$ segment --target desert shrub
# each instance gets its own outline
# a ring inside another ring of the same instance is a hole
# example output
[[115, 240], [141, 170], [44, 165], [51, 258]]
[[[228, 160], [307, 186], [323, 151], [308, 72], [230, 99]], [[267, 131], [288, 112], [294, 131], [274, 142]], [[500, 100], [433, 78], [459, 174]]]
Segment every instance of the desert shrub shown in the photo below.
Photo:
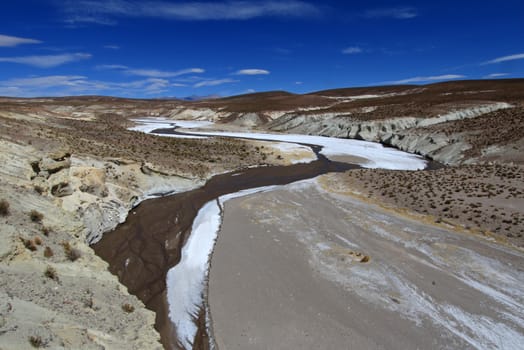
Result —
[[39, 336], [30, 336], [29, 339], [29, 343], [35, 348], [39, 348], [45, 345], [41, 337]]
[[34, 240], [27, 239], [21, 238], [22, 241], [24, 245], [28, 250], [32, 251], [36, 251], [37, 249], [37, 247], [34, 241]]
[[50, 229], [47, 227], [43, 226], [41, 230], [42, 234], [47, 237], [48, 235], [49, 237]]
[[36, 222], [40, 223], [43, 219], [44, 215], [36, 210], [31, 210], [31, 211], [29, 214], [30, 218], [32, 222]]
[[94, 301], [92, 296], [90, 296], [83, 299], [83, 301], [84, 307], [92, 309], [94, 309]]
[[34, 189], [38, 194], [42, 195], [44, 191], [44, 188], [38, 185], [36, 185], [35, 184]]
[[126, 312], [128, 313], [132, 313], [135, 309], [134, 306], [128, 303], [126, 303], [122, 305], [122, 309]]
[[74, 262], [74, 261], [78, 260], [81, 256], [81, 252], [77, 249], [72, 247], [71, 246], [69, 242], [63, 242], [62, 245], [64, 249], [64, 252], [66, 256], [69, 260]]
[[49, 258], [53, 256], [54, 254], [53, 250], [50, 247], [46, 246], [44, 250], [44, 257]]
[[49, 266], [48, 265], [44, 273], [45, 276], [53, 280], [57, 281], [59, 280], [57, 272], [53, 267]]
[[40, 237], [36, 236], [33, 240], [36, 245], [42, 245], [42, 239]]
[[5, 216], [9, 215], [9, 208], [10, 206], [8, 202], [4, 199], [3, 199], [1, 200], [0, 201], [0, 216]]

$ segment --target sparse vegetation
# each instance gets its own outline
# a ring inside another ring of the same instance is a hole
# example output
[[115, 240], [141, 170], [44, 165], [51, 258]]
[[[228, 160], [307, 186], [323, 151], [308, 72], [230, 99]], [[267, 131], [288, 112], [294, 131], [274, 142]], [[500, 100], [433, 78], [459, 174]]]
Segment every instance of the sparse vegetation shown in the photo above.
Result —
[[44, 215], [36, 210], [31, 210], [31, 213], [30, 211], [29, 216], [32, 222], [41, 223], [44, 217]]
[[6, 201], [8, 200], [3, 199], [1, 200], [0, 201], [0, 216], [5, 216], [9, 215], [10, 211], [9, 212], [10, 204]]
[[51, 231], [48, 227], [44, 226], [41, 229], [42, 234], [47, 237], [49, 236], [49, 234]]
[[42, 340], [41, 336], [37, 336], [33, 335], [29, 337], [29, 343], [35, 348], [40, 348], [44, 346], [45, 345], [43, 340]]
[[50, 257], [54, 256], [54, 254], [53, 250], [48, 246], [46, 246], [44, 250], [44, 257], [48, 258], [52, 258]]
[[94, 301], [92, 296], [86, 296], [83, 300], [84, 307], [92, 309], [94, 309]]
[[31, 251], [36, 251], [37, 249], [37, 245], [36, 245], [34, 240], [21, 238], [22, 241], [25, 247], [26, 248]]
[[51, 266], [47, 266], [46, 270], [44, 271], [44, 275], [48, 278], [53, 279], [51, 280], [57, 281], [59, 280], [58, 275], [56, 269]]
[[62, 242], [63, 250], [64, 248], [64, 253], [68, 260], [73, 261], [73, 262], [77, 260], [81, 257], [81, 252], [77, 249], [72, 247], [69, 242]]
[[351, 171], [346, 173], [351, 182], [351, 186], [361, 188], [368, 198], [373, 198], [392, 205], [409, 209], [413, 211], [432, 216], [435, 223], [461, 225], [466, 229], [473, 230], [482, 234], [491, 233], [509, 238], [518, 245], [524, 245], [524, 227], [524, 213], [513, 206], [508, 206], [504, 204], [507, 200], [518, 201], [524, 200], [524, 174], [520, 165], [485, 164], [483, 165], [465, 165], [457, 167], [450, 167], [434, 171], [420, 171], [362, 170]]
[[130, 313], [134, 312], [135, 309], [134, 306], [128, 303], [124, 303], [122, 306], [122, 308], [125, 312]]

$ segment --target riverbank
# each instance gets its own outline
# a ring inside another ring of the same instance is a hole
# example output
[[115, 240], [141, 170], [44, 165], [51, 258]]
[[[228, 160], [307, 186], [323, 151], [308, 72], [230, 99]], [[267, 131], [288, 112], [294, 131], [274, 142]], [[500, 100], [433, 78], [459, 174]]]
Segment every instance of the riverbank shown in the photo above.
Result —
[[520, 326], [524, 320], [518, 311], [524, 306], [522, 286], [515, 282], [523, 279], [524, 254], [479, 238], [403, 216], [350, 196], [337, 194], [331, 178], [330, 185], [322, 187], [312, 180], [268, 192], [231, 200], [225, 204], [224, 218], [212, 258], [209, 285], [209, 306], [213, 323], [213, 334], [218, 347], [224, 349], [311, 348], [337, 349], [352, 346], [369, 349], [442, 348], [516, 348], [524, 339]]
[[24, 111], [8, 111], [11, 106], [1, 105], [0, 160], [3, 164], [0, 173], [0, 349], [29, 348], [33, 343], [52, 348], [72, 348], [153, 349], [161, 347], [159, 334], [154, 328], [155, 316], [108, 271], [108, 266], [88, 245], [125, 220], [131, 209], [144, 199], [167, 193], [187, 191], [202, 185], [213, 174], [263, 164], [285, 164], [284, 159], [277, 159], [279, 152], [271, 154], [253, 143], [231, 140], [171, 140], [125, 130], [129, 123], [117, 114], [97, 112], [85, 119], [36, 109], [36, 105], [22, 101], [18, 107]]

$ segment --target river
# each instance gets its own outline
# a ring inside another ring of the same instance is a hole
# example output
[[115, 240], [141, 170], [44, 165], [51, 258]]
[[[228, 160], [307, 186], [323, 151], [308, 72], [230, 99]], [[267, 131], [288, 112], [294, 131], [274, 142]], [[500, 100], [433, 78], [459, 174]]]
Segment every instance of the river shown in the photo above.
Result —
[[[106, 233], [101, 240], [92, 246], [96, 253], [109, 264], [109, 270], [119, 278], [120, 282], [128, 288], [129, 293], [137, 296], [148, 308], [156, 313], [156, 321], [155, 328], [160, 332], [162, 345], [167, 349], [177, 349], [181, 347], [181, 343], [177, 336], [177, 332], [168, 314], [169, 307], [167, 298], [166, 281], [168, 271], [180, 262], [183, 248], [191, 233], [193, 222], [199, 211], [205, 204], [224, 195], [238, 192], [247, 189], [273, 185], [282, 185], [332, 172], [341, 172], [362, 167], [355, 164], [350, 164], [329, 160], [322, 152], [322, 145], [302, 144], [312, 148], [318, 159], [314, 161], [286, 166], [273, 166], [250, 168], [214, 176], [202, 187], [191, 191], [145, 201], [131, 211], [126, 221], [111, 232]], [[192, 343], [194, 349], [208, 349], [210, 345], [206, 324], [206, 309], [202, 304], [194, 320], [197, 331]], [[174, 128], [157, 130], [149, 128], [148, 132], [157, 133], [177, 133]]]

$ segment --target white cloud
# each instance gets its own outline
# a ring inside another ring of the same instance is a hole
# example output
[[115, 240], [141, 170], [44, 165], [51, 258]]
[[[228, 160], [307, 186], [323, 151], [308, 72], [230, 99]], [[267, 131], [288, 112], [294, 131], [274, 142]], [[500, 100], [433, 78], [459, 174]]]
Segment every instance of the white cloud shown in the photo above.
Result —
[[6, 87], [15, 87], [19, 89], [24, 88], [47, 88], [61, 86], [78, 86], [84, 84], [86, 77], [82, 76], [52, 75], [54, 76], [47, 76], [27, 78], [15, 78], [3, 81], [0, 82], [0, 85]]
[[517, 54], [500, 57], [494, 59], [486, 62], [482, 63], [482, 65], [493, 64], [509, 61], [518, 60], [524, 59], [524, 53], [519, 53], [521, 54]]
[[234, 83], [239, 81], [237, 80], [235, 80], [227, 78], [226, 79], [208, 80], [203, 81], [195, 84], [194, 85], [193, 87], [197, 88], [201, 87], [210, 86], [215, 86], [224, 84], [229, 83]]
[[165, 79], [154, 78], [125, 82], [112, 82], [91, 80], [84, 76], [76, 75], [52, 75], [47, 76], [24, 78], [16, 78], [0, 81], [0, 95], [9, 96], [27, 97], [44, 96], [57, 96], [82, 95], [112, 94], [121, 95], [139, 95], [146, 94], [148, 95], [161, 94], [169, 90], [169, 88], [179, 86], [176, 84], [171, 84], [169, 80]]
[[267, 70], [261, 69], [243, 69], [233, 73], [236, 75], [267, 75], [271, 73]]
[[342, 51], [343, 54], [355, 54], [362, 53], [363, 51], [360, 47], [354, 46], [350, 47], [348, 47], [343, 50]]
[[109, 19], [103, 15], [97, 14], [99, 15], [77, 15], [73, 14], [68, 17], [65, 21], [68, 25], [68, 27], [76, 28], [81, 24], [97, 24], [102, 25], [113, 26], [117, 24], [116, 20]]
[[496, 78], [505, 77], [503, 76], [507, 76], [510, 74], [508, 73], [494, 73], [487, 75], [483, 77], [485, 79]]
[[301, 85], [304, 83], [301, 81], [296, 81], [295, 84], [297, 85]]
[[124, 65], [116, 64], [105, 64], [103, 65], [98, 65], [94, 68], [101, 70], [125, 70], [129, 69], [129, 67]]
[[386, 18], [399, 19], [409, 19], [414, 18], [418, 16], [416, 9], [412, 7], [396, 7], [392, 8], [384, 8], [372, 9], [365, 12], [361, 15], [365, 18], [374, 19]]
[[107, 49], [114, 50], [119, 50], [120, 48], [120, 46], [116, 45], [104, 45], [103, 47]]
[[192, 68], [175, 71], [166, 71], [154, 69], [149, 69], [131, 68], [127, 66], [118, 64], [106, 64], [104, 65], [98, 65], [94, 68], [101, 70], [116, 70], [121, 71], [127, 74], [132, 75], [154, 78], [166, 78], [175, 77], [188, 74], [203, 73], [206, 71], [201, 68]]
[[431, 76], [421, 76], [404, 79], [395, 81], [388, 81], [380, 83], [381, 84], [389, 84], [396, 85], [403, 84], [420, 83], [438, 81], [451, 80], [464, 78], [467, 77], [463, 75], [447, 74], [449, 75]]
[[34, 39], [16, 37], [14, 36], [9, 36], [0, 34], [0, 47], [13, 47], [24, 44], [37, 44], [42, 43], [42, 41]]
[[146, 94], [159, 94], [167, 91], [171, 84], [170, 84], [169, 80], [163, 79], [154, 78], [150, 79], [147, 79], [146, 82], [147, 84], [144, 89]]
[[206, 70], [199, 68], [192, 68], [188, 69], [185, 69], [177, 71], [165, 71], [153, 69], [129, 69], [124, 72], [132, 75], [148, 77], [161, 78], [165, 78], [174, 77], [187, 74], [196, 73], [204, 73]]
[[163, 1], [144, 1], [140, 2], [124, 0], [103, 1], [99, 0], [70, 0], [65, 2], [62, 8], [68, 15], [67, 23], [85, 23], [114, 24], [107, 16], [120, 17], [143, 17], [198, 21], [203, 20], [247, 20], [262, 17], [304, 17], [319, 16], [320, 10], [314, 5], [303, 1], [295, 0], [253, 2], [247, 1], [186, 2], [175, 3]]
[[33, 56], [7, 57], [0, 57], [0, 62], [5, 62], [23, 64], [37, 67], [42, 68], [49, 68], [59, 66], [68, 63], [81, 60], [90, 59], [93, 55], [86, 53], [74, 53], [72, 54], [49, 55]]

